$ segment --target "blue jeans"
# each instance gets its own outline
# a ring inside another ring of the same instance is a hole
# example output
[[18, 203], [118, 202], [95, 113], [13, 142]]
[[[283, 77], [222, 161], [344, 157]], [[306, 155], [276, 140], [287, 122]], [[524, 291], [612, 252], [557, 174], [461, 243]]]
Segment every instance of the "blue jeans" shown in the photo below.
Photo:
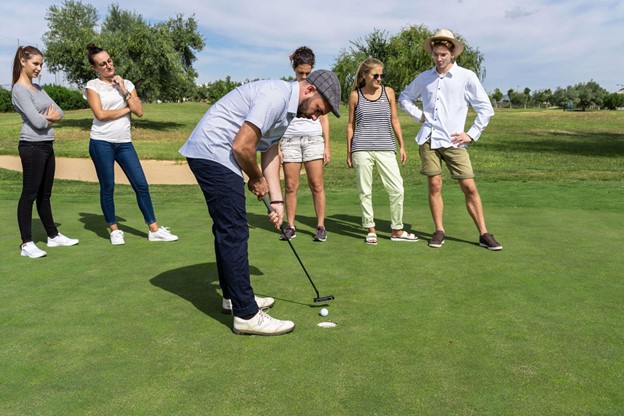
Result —
[[234, 316], [243, 317], [257, 313], [258, 309], [250, 283], [248, 256], [248, 246], [249, 232], [246, 211], [245, 187], [243, 178], [224, 166], [212, 161], [201, 159], [187, 158], [189, 166], [196, 178], [205, 198], [209, 213], [213, 221], [212, 231], [214, 236], [214, 245], [219, 281], [224, 298], [231, 299]]
[[149, 191], [149, 187], [137, 154], [132, 143], [111, 143], [106, 141], [90, 139], [89, 152], [95, 166], [100, 186], [100, 201], [105, 220], [108, 225], [117, 224], [114, 201], [114, 189], [115, 185], [114, 170], [114, 163], [117, 162], [127, 177], [136, 195], [137, 202], [142, 213], [146, 224], [153, 224], [156, 220]]
[[53, 141], [37, 142], [20, 141], [18, 147], [23, 173], [23, 189], [18, 203], [17, 218], [23, 244], [32, 240], [32, 208], [35, 201], [40, 219], [49, 237], [55, 237], [58, 233], [52, 214], [50, 201], [54, 179], [55, 167], [55, 158], [53, 146]]

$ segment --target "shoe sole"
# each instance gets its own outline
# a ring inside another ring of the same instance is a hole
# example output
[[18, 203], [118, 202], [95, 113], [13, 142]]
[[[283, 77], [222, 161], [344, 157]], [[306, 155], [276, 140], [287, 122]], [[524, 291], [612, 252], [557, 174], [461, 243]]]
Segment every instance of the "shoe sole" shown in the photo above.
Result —
[[74, 246], [79, 244], [79, 242], [75, 242], [77, 243], [69, 244], [47, 244], [47, 247], [67, 247]]
[[400, 242], [418, 242], [419, 240], [418, 238], [414, 239], [412, 239], [396, 238], [392, 237], [391, 240], [391, 241]]
[[47, 253], [46, 253], [39, 255], [33, 255], [31, 256], [27, 254], [21, 253], [20, 254], [21, 256], [31, 258], [41, 258], [47, 256]]
[[442, 243], [436, 244], [429, 243], [428, 246], [432, 248], [441, 248], [444, 243], [444, 241], [440, 242]]
[[177, 239], [179, 238], [171, 239], [154, 239], [148, 238], [149, 241], [154, 242], [171, 242], [179, 240]]
[[286, 238], [282, 235], [280, 236], [280, 240], [282, 241], [291, 240], [295, 238], [296, 238], [296, 234], [295, 234], [288, 239]]
[[294, 327], [281, 331], [272, 333], [256, 332], [247, 331], [243, 330], [239, 330], [235, 328], [233, 328], [233, 332], [238, 335], [251, 335], [270, 336], [274, 336], [281, 335], [289, 333], [293, 331], [295, 327], [293, 326]]
[[483, 247], [488, 249], [489, 250], [494, 251], [498, 251], [502, 250], [503, 247], [501, 246], [491, 247], [486, 244], [482, 243], [479, 243], [480, 247]]

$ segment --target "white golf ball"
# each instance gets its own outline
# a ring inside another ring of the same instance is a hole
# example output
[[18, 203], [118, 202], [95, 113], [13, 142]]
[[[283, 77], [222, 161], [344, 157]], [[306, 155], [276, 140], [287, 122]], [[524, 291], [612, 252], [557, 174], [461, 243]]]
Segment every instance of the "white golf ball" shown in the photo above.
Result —
[[324, 308], [323, 307], [320, 311], [320, 315], [324, 317], [328, 315], [329, 313], [328, 309]]

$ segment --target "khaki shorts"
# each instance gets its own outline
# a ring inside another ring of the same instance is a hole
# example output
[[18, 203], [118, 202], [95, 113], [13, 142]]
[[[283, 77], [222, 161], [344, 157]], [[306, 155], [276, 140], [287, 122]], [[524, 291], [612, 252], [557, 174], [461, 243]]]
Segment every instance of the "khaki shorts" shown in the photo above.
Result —
[[441, 161], [444, 161], [453, 179], [465, 179], [474, 178], [474, 175], [468, 151], [465, 147], [457, 147], [431, 149], [429, 140], [419, 147], [419, 151], [422, 167], [420, 173], [427, 176], [436, 176], [442, 174]]
[[280, 141], [280, 146], [283, 157], [283, 162], [296, 162], [301, 163], [324, 158], [324, 138], [321, 136], [294, 136], [288, 137], [284, 136]]

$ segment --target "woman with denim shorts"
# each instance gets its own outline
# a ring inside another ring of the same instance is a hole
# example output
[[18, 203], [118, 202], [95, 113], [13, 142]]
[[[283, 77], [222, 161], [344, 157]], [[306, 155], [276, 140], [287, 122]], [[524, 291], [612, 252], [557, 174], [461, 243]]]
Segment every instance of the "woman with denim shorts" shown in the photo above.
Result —
[[110, 240], [113, 245], [120, 245], [125, 243], [123, 231], [119, 229], [115, 213], [114, 196], [114, 163], [117, 162], [127, 177], [135, 193], [139, 207], [149, 228], [148, 237], [149, 241], [174, 241], [179, 238], [174, 235], [165, 227], [159, 227], [155, 217], [148, 184], [137, 154], [131, 140], [131, 113], [141, 118], [143, 114], [142, 105], [132, 82], [116, 74], [113, 61], [106, 50], [91, 44], [87, 46], [89, 61], [98, 78], [89, 81], [86, 86], [86, 98], [95, 116], [91, 130], [89, 152], [94, 164], [100, 185], [100, 201], [105, 220], [110, 230]]
[[[296, 237], [295, 224], [295, 218], [297, 203], [297, 194], [299, 186], [301, 165], [304, 164], [309, 187], [312, 194], [314, 207], [317, 220], [316, 233], [313, 239], [318, 242], [326, 242], [327, 236], [324, 222], [326, 203], [323, 179], [323, 169], [330, 161], [329, 128], [329, 118], [325, 115], [316, 120], [301, 118], [295, 118], [290, 124], [280, 142], [280, 157], [282, 161], [285, 185], [285, 199], [287, 220], [288, 224], [280, 238], [284, 240], [286, 238], [291, 239]], [[294, 51], [290, 59], [297, 81], [305, 80], [312, 70], [315, 64], [315, 55], [310, 48], [303, 46]]]

